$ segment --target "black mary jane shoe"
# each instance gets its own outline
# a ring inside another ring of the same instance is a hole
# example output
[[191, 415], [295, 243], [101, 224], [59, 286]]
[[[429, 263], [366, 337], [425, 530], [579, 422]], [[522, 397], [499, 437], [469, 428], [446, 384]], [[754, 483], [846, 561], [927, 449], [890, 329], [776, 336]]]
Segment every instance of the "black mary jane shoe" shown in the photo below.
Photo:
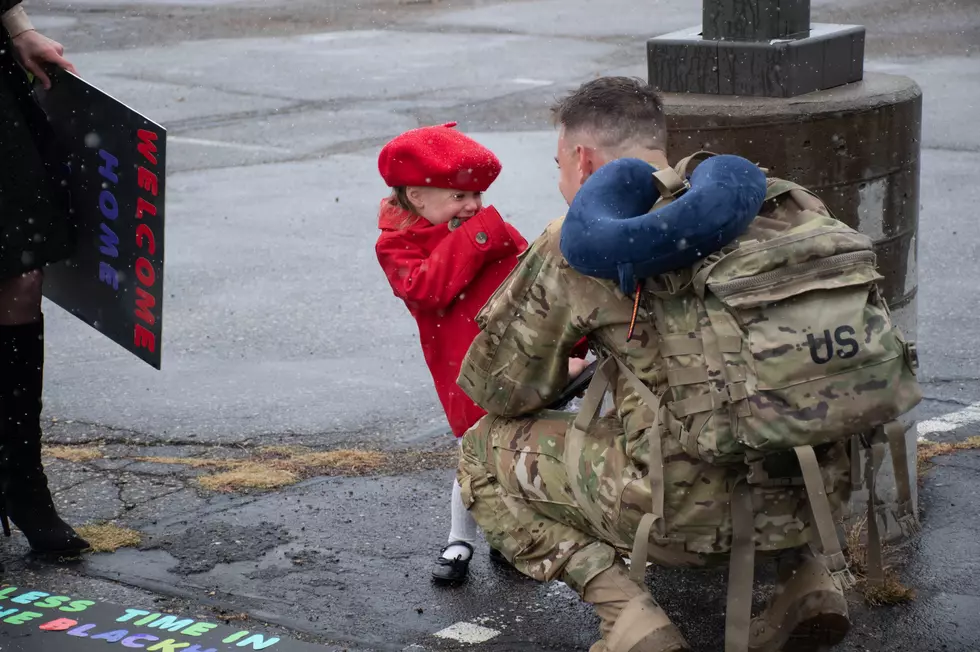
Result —
[[[450, 543], [442, 549], [439, 556], [436, 561], [432, 573], [433, 580], [437, 583], [442, 584], [456, 584], [465, 580], [468, 574], [468, 569], [469, 563], [473, 556], [473, 548], [470, 544], [460, 541]], [[467, 548], [471, 555], [465, 560], [458, 557], [451, 559], [446, 559], [442, 555], [448, 548], [457, 545]]]

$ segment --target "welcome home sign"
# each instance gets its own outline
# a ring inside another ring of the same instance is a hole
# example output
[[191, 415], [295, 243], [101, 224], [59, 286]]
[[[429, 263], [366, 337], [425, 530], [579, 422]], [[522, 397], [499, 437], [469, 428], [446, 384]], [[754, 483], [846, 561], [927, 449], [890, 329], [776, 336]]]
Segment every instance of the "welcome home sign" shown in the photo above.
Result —
[[76, 246], [70, 257], [45, 269], [44, 296], [158, 370], [161, 366], [162, 354], [166, 156], [166, 129], [66, 70], [51, 69], [52, 89], [34, 91], [59, 144], [48, 155], [54, 168], [66, 169], [64, 183], [68, 195]]

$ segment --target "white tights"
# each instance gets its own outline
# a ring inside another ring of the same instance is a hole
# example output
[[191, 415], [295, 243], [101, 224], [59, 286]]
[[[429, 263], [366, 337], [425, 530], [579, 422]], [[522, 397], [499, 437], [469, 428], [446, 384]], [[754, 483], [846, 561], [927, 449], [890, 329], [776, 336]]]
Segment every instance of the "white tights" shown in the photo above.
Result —
[[[477, 536], [477, 525], [473, 517], [463, 504], [461, 496], [461, 488], [456, 478], [454, 477], [451, 504], [451, 526], [448, 543], [460, 541], [475, 545]], [[465, 560], [470, 557], [470, 551], [462, 545], [450, 545], [443, 554], [444, 558], [451, 559], [460, 558]]]

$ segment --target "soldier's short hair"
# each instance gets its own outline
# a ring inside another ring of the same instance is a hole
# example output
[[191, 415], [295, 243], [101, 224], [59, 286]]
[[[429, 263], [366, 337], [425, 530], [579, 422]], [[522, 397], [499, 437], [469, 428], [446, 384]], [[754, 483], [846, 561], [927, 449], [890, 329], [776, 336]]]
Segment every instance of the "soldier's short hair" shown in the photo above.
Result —
[[627, 144], [641, 146], [651, 149], [666, 150], [666, 122], [662, 98], [657, 89], [638, 77], [608, 76], [595, 79], [584, 84], [566, 97], [558, 101], [551, 109], [554, 123], [565, 128], [566, 133], [585, 131], [592, 135], [601, 148], [616, 148]]

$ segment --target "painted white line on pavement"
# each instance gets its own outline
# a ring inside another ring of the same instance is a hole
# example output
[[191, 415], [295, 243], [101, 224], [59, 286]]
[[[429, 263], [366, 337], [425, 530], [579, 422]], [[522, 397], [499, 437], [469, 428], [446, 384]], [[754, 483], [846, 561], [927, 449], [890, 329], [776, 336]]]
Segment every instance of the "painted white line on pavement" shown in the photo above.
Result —
[[975, 423], [980, 422], [980, 402], [971, 405], [961, 410], [944, 415], [936, 418], [921, 422], [917, 426], [917, 430], [920, 442], [927, 434], [942, 432], [948, 432]]
[[261, 151], [283, 153], [293, 153], [289, 149], [273, 146], [253, 145], [247, 144], [187, 137], [173, 136], [168, 138], [169, 142], [183, 143], [237, 149], [252, 151]]
[[467, 622], [458, 622], [434, 634], [434, 636], [454, 640], [462, 643], [473, 644], [485, 642], [495, 637], [501, 633], [497, 630], [491, 629]]

